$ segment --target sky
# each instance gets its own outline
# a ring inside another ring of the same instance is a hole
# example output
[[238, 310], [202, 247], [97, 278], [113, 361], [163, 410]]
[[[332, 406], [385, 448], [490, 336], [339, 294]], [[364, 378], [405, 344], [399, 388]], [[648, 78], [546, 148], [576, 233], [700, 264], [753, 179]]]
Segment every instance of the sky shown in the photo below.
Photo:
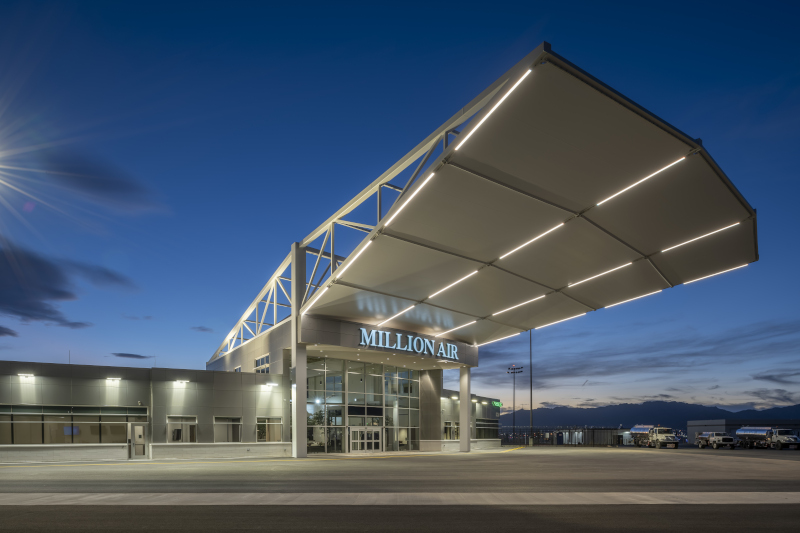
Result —
[[681, 10], [672, 2], [457, 3], [313, 3], [272, 5], [265, 2], [4, 2], [0, 3], [0, 319], [0, 359], [128, 366], [201, 368], [295, 242], [306, 235], [542, 41], [551, 42], [553, 50], [691, 136], [697, 137], [758, 212], [760, 262], [735, 272], [668, 292], [482, 348], [472, 390], [511, 403], [510, 364], [522, 365], [517, 407], [529, 404], [527, 387], [532, 369], [535, 406], [592, 406], [651, 400], [685, 401], [735, 410], [800, 404], [800, 315], [798, 311], [796, 206], [800, 185], [797, 174], [800, 139], [800, 38], [794, 26], [800, 10], [795, 2], [763, 2], [755, 12], [750, 2], [698, 3]]

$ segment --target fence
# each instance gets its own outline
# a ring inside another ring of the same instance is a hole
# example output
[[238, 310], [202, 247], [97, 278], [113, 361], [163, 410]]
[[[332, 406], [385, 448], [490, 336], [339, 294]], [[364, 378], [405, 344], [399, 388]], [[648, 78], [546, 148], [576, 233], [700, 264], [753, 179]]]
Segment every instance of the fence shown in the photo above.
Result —
[[569, 427], [539, 428], [533, 428], [532, 435], [528, 428], [518, 428], [514, 429], [503, 425], [500, 429], [501, 444], [505, 446], [556, 446], [560, 445], [567, 446], [617, 446], [631, 444], [629, 431], [625, 429], [611, 428]]

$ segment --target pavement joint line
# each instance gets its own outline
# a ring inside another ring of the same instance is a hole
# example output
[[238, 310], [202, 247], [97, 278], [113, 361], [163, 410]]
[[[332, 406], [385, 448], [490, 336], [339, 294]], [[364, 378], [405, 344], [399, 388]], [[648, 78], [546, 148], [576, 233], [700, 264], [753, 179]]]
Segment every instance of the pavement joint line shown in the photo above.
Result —
[[[214, 464], [247, 463], [286, 462], [298, 463], [330, 461], [370, 460], [383, 459], [418, 458], [422, 458], [454, 456], [469, 457], [461, 452], [454, 453], [412, 454], [401, 454], [373, 455], [338, 457], [320, 457], [269, 459], [250, 459], [246, 460], [236, 459], [216, 461], [192, 461], [158, 462], [147, 460], [110, 462], [104, 463], [49, 463], [27, 464], [12, 464], [0, 465], [0, 469], [25, 468], [70, 467], [150, 465], [148, 466], [167, 465]], [[479, 454], [488, 454], [505, 453], [523, 448], [522, 447], [506, 450], [492, 451], [484, 450]]]
[[0, 507], [49, 505], [60, 506], [215, 506], [247, 505], [270, 506], [426, 506], [491, 506], [495, 505], [544, 506], [622, 505], [745, 505], [778, 504], [800, 505], [800, 492], [714, 492], [559, 492], [539, 493], [532, 492], [440, 493], [399, 492], [391, 493], [130, 493], [6, 493], [0, 501]]

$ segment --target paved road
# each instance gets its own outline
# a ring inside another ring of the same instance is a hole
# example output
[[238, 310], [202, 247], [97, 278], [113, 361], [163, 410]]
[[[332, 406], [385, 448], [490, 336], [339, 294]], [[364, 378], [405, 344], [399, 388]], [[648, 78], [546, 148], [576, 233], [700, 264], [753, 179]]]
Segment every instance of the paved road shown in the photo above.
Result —
[[547, 447], [487, 453], [386, 455], [379, 457], [362, 458], [322, 456], [304, 460], [284, 459], [260, 460], [161, 461], [136, 463], [10, 466], [0, 464], [0, 492], [123, 492], [296, 492], [561, 492], [738, 491], [796, 491], [800, 482], [800, 452], [791, 450], [644, 450], [624, 448], [551, 448]]
[[[682, 528], [709, 531], [795, 527], [800, 517], [800, 504], [782, 503], [800, 499], [800, 452], [764, 450], [651, 450], [604, 448], [535, 448], [486, 453], [388, 455], [362, 458], [321, 456], [309, 459], [174, 461], [127, 463], [0, 465], [0, 530], [116, 530], [222, 531], [260, 529], [275, 531], [404, 531], [427, 530], [464, 532], [543, 528], [549, 532], [626, 530], [675, 531]], [[227, 493], [204, 505], [172, 505], [191, 500], [193, 493]], [[455, 505], [409, 505], [406, 500], [425, 493]], [[275, 505], [270, 503], [295, 498], [305, 498], [302, 505]], [[343, 493], [355, 493], [352, 498], [363, 498], [371, 505], [353, 505]], [[113, 498], [115, 505], [97, 505], [104, 498]], [[61, 498], [65, 505], [40, 505]], [[21, 497], [29, 500], [37, 505], [19, 505]], [[239, 505], [235, 493], [243, 500], [257, 505]], [[518, 504], [505, 506], [503, 498]], [[149, 505], [154, 497], [160, 505]]]
[[796, 531], [799, 512], [793, 505], [767, 505], [746, 507], [713, 505], [709, 506], [690, 506], [678, 509], [674, 506], [589, 506], [583, 507], [561, 506], [537, 507], [514, 506], [502, 507], [432, 507], [415, 508], [391, 506], [347, 507], [326, 506], [313, 508], [232, 506], [220, 507], [4, 507], [0, 516], [0, 530], [51, 531], [127, 531], [218, 532], [253, 530], [276, 532], [307, 532], [311, 531], [403, 533], [426, 531], [467, 533], [509, 531], [544, 531], [548, 533], [644, 531], [673, 533], [683, 531], [721, 532], [742, 531]]

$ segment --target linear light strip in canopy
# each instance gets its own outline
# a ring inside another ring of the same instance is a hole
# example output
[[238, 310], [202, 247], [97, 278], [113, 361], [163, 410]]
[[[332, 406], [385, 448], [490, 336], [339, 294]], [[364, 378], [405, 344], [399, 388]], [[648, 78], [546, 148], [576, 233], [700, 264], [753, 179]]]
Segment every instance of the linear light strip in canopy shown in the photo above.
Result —
[[719, 272], [712, 274], [699, 278], [689, 281], [685, 282], [684, 285], [692, 283], [712, 277], [739, 269], [747, 266], [749, 265], [745, 264], [736, 267]]
[[725, 230], [736, 226], [740, 224], [740, 222], [738, 222], [725, 227], [711, 232], [684, 242], [666, 249], [661, 252], [662, 253], [672, 250], [690, 243], [704, 238]]
[[517, 333], [510, 335], [497, 339], [480, 344], [476, 345], [476, 347], [479, 347], [496, 342], [497, 342], [513, 337], [520, 335], [520, 333]]
[[529, 68], [523, 75], [511, 88], [497, 103], [478, 123], [455, 148], [456, 151], [463, 146], [467, 141], [507, 98], [522, 82], [531, 72]]

